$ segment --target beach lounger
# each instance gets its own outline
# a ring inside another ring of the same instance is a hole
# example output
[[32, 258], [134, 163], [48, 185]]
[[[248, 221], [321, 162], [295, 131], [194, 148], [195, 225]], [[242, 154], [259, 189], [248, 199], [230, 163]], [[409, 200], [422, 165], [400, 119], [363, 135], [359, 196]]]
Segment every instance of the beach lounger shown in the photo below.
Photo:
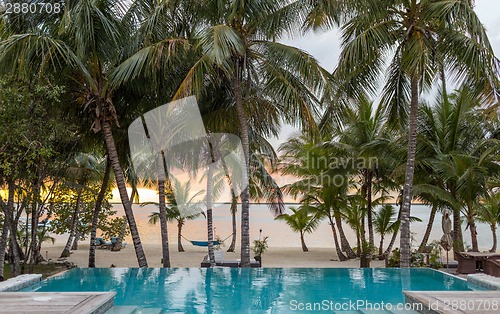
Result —
[[[215, 266], [236, 268], [241, 267], [241, 263], [240, 260], [225, 260], [224, 258], [223, 251], [216, 251], [214, 252], [215, 262]], [[208, 255], [206, 255], [201, 263], [200, 267], [205, 268], [210, 267], [210, 261]], [[253, 268], [260, 268], [262, 264], [258, 261], [254, 260], [249, 264]]]
[[457, 273], [462, 274], [472, 274], [476, 273], [476, 260], [472, 257], [464, 255], [463, 253], [459, 252], [455, 253], [455, 258], [458, 262]]
[[97, 247], [101, 249], [110, 249], [113, 243], [105, 241], [103, 238], [96, 238], [95, 241], [96, 248]]
[[498, 257], [491, 257], [493, 258], [488, 258], [483, 261], [483, 269], [485, 274], [496, 277], [500, 277], [500, 258]]

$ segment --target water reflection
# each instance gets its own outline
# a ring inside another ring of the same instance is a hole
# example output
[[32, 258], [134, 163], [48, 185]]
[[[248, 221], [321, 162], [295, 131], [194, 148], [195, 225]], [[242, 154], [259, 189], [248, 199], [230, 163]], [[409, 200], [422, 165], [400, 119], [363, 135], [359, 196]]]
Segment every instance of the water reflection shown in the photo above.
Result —
[[405, 302], [401, 290], [470, 290], [464, 280], [456, 280], [445, 274], [428, 269], [279, 269], [241, 269], [219, 268], [210, 269], [188, 268], [164, 269], [128, 269], [113, 268], [109, 269], [75, 269], [45, 281], [31, 289], [35, 291], [116, 291], [115, 306], [134, 306], [161, 309], [165, 312], [199, 313], [214, 312], [234, 312], [281, 313], [290, 311], [290, 306], [294, 300], [300, 302], [320, 303], [324, 301], [339, 303], [360, 300], [371, 302], [381, 302], [392, 303]]

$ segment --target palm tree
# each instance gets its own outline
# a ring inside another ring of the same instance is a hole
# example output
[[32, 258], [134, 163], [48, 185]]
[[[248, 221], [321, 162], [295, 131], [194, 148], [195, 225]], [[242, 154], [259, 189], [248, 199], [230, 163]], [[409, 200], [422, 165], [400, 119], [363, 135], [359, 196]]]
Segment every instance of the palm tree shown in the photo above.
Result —
[[[369, 242], [370, 246], [374, 247], [373, 210], [373, 203], [372, 198], [375, 193], [374, 186], [384, 179], [387, 180], [389, 176], [388, 161], [393, 157], [389, 154], [391, 141], [394, 139], [394, 133], [387, 128], [387, 118], [381, 105], [374, 108], [373, 103], [365, 97], [361, 97], [352, 107], [348, 107], [341, 116], [342, 120], [342, 124], [334, 132], [335, 138], [331, 141], [331, 145], [340, 146], [343, 157], [346, 158], [346, 153], [351, 158], [356, 161], [358, 174], [361, 182], [361, 193], [366, 201], [366, 207]], [[364, 239], [364, 222], [362, 231]]]
[[[300, 122], [304, 129], [314, 129], [318, 91], [330, 91], [330, 74], [320, 66], [312, 56], [296, 48], [285, 45], [276, 41], [286, 33], [296, 21], [280, 14], [282, 9], [288, 5], [288, 1], [263, 0], [240, 1], [219, 0], [201, 3], [202, 7], [197, 7], [200, 3], [190, 2], [189, 7], [197, 9], [203, 22], [196, 31], [195, 41], [192, 47], [196, 59], [188, 71], [174, 98], [195, 94], [201, 98], [206, 90], [215, 86], [230, 86], [231, 104], [235, 109], [239, 124], [239, 136], [241, 137], [247, 170], [250, 164], [249, 113], [257, 109], [260, 103], [252, 98], [256, 90], [260, 92], [268, 102], [277, 107], [284, 121], [294, 123]], [[115, 84], [120, 84], [129, 79], [145, 72], [145, 65], [150, 63], [152, 70], [160, 66], [156, 61], [159, 50], [158, 44], [166, 38], [159, 38], [159, 42], [155, 42], [129, 58], [128, 62], [118, 69], [114, 77]], [[241, 194], [241, 267], [250, 267], [249, 208], [249, 189], [244, 189]], [[248, 186], [249, 178], [248, 174], [243, 178], [244, 186]]]
[[[168, 191], [166, 195], [167, 199], [167, 208], [166, 206], [167, 221], [176, 221], [178, 229], [177, 239], [178, 241], [178, 252], [184, 252], [184, 249], [182, 245], [182, 229], [186, 221], [198, 218], [201, 215], [205, 215], [200, 206], [195, 200], [198, 197], [205, 191], [201, 190], [192, 195], [192, 190], [190, 180], [184, 184], [174, 179], [172, 188], [166, 190]], [[159, 222], [159, 212], [153, 212], [149, 217], [149, 223], [154, 224]], [[158, 203], [152, 202], [145, 202], [140, 205], [141, 207], [146, 205], [153, 204], [158, 205]], [[183, 210], [190, 214], [181, 213], [178, 204], [183, 204]]]
[[97, 156], [85, 153], [77, 153], [68, 164], [67, 173], [67, 184], [74, 187], [77, 193], [74, 213], [71, 218], [72, 220], [68, 240], [61, 254], [61, 257], [69, 257], [70, 253], [70, 249], [73, 242], [75, 239], [77, 241], [78, 234], [77, 230], [78, 226], [78, 216], [80, 212], [80, 208], [82, 199], [82, 194], [84, 189], [88, 189], [88, 185], [91, 180], [96, 180], [100, 171], [99, 166], [101, 162]]
[[[434, 66], [437, 61], [441, 61], [445, 70], [453, 75], [453, 79], [460, 82], [465, 81], [480, 90], [486, 89], [496, 77], [492, 66], [495, 61], [485, 30], [474, 11], [469, 1], [457, 0], [450, 1], [440, 0], [435, 1], [421, 0], [392, 0], [388, 1], [359, 1], [345, 2], [351, 10], [346, 23], [342, 28], [342, 52], [336, 72], [337, 77], [343, 80], [342, 90], [346, 96], [358, 96], [366, 92], [373, 94], [377, 89], [377, 84], [383, 73], [387, 73], [382, 98], [393, 121], [408, 121], [408, 144], [401, 223], [401, 267], [410, 267], [410, 211], [415, 160], [419, 98], [421, 92], [430, 88], [435, 77], [439, 75], [439, 67]], [[392, 56], [388, 70], [384, 68], [384, 61], [388, 54]]]
[[116, 182], [131, 232], [139, 267], [147, 267], [147, 261], [143, 250], [126, 187], [123, 171], [120, 165], [113, 133], [113, 124], [118, 124], [118, 117], [113, 99], [116, 89], [109, 85], [109, 75], [123, 56], [122, 51], [126, 39], [131, 37], [129, 32], [135, 30], [135, 20], [125, 19], [125, 8], [121, 1], [113, 0], [98, 1], [94, 0], [84, 0], [76, 2], [66, 3], [63, 14], [57, 15], [40, 16], [32, 28], [21, 34], [11, 34], [0, 42], [0, 63], [5, 70], [30, 78], [34, 76], [42, 77], [45, 72], [61, 73], [71, 78], [76, 95], [77, 102], [90, 112], [93, 122], [92, 129], [103, 133], [107, 151], [115, 176]]
[[111, 164], [109, 158], [106, 158], [106, 162], [104, 174], [102, 179], [102, 183], [100, 189], [96, 198], [92, 219], [92, 223], [90, 239], [89, 256], [89, 268], [95, 268], [95, 254], [96, 244], [95, 242], [99, 218], [99, 214], [104, 200], [106, 192], [108, 191], [111, 174]]
[[[352, 172], [350, 161], [345, 165], [337, 158], [338, 154], [328, 145], [322, 145], [322, 141], [316, 138], [310, 139], [305, 135], [294, 138], [291, 138], [285, 143], [281, 145], [279, 149], [282, 153], [279, 169], [282, 175], [292, 175], [299, 179], [295, 182], [284, 186], [281, 188], [296, 198], [301, 195], [301, 203], [305, 205], [312, 206], [324, 217], [328, 218], [331, 226], [337, 254], [340, 260], [346, 260], [349, 258], [354, 258], [355, 254], [349, 244], [343, 230], [340, 211], [346, 199], [347, 192], [350, 182], [349, 174]], [[341, 241], [341, 246], [339, 246], [337, 235], [337, 229], [338, 229]], [[347, 257], [342, 253], [342, 245], [345, 249]]]
[[384, 259], [383, 252], [383, 244], [385, 236], [390, 233], [394, 231], [395, 221], [394, 216], [396, 213], [392, 205], [383, 205], [380, 209], [375, 215], [374, 224], [376, 232], [380, 234], [379, 255], [379, 259]]
[[301, 244], [303, 252], [308, 252], [308, 249], [304, 240], [304, 233], [312, 233], [316, 229], [319, 224], [319, 219], [318, 215], [310, 213], [310, 208], [306, 206], [300, 206], [298, 209], [294, 208], [290, 208], [293, 214], [282, 214], [274, 218], [278, 220], [282, 220], [295, 232], [299, 232], [300, 236]]
[[481, 222], [486, 223], [490, 226], [492, 232], [493, 242], [490, 252], [496, 252], [497, 248], [497, 227], [500, 223], [500, 194], [497, 193], [495, 194], [490, 193], [487, 198], [485, 198], [479, 209], [478, 213], [477, 220]]

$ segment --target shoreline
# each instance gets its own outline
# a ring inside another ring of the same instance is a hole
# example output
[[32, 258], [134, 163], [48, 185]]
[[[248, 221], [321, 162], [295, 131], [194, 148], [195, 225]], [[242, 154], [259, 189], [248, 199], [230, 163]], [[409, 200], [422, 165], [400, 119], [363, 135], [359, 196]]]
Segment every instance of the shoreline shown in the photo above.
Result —
[[[333, 248], [320, 248], [310, 247], [308, 252], [302, 252], [301, 248], [279, 247], [271, 247], [262, 256], [262, 267], [267, 268], [359, 268], [360, 264], [360, 260], [356, 259], [340, 262]], [[132, 244], [128, 243], [126, 247], [120, 251], [114, 252], [104, 249], [96, 249], [96, 267], [100, 268], [117, 267], [122, 267], [131, 268], [138, 267], [134, 249]], [[199, 268], [200, 264], [207, 252], [206, 248], [200, 247], [183, 247], [187, 252], [177, 252], [177, 245], [169, 245], [171, 265], [172, 268], [188, 268], [192, 267]], [[155, 268], [160, 268], [162, 255], [160, 244], [143, 244], [144, 249], [148, 263], [148, 267]], [[81, 243], [78, 250], [72, 252], [70, 256], [66, 260], [73, 263], [77, 266], [83, 268], [88, 267], [88, 253], [89, 245]], [[45, 258], [47, 255], [50, 260], [57, 261], [64, 246], [47, 244], [42, 246], [41, 254]], [[226, 252], [227, 248], [222, 248], [224, 253], [224, 259], [231, 260], [239, 259], [240, 253], [238, 245], [233, 253]], [[372, 268], [381, 268], [385, 267], [384, 261], [374, 260], [370, 262]]]

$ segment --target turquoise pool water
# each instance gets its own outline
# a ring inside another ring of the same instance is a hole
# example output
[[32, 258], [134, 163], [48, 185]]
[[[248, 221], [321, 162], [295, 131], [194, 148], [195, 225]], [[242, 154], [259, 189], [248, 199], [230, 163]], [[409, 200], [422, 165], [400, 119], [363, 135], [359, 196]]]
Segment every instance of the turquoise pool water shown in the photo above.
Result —
[[317, 303], [329, 310], [340, 304], [363, 302], [394, 304], [404, 303], [403, 290], [438, 290], [442, 291], [451, 290], [459, 291], [476, 290], [476, 287], [469, 287], [466, 281], [429, 269], [285, 269], [273, 268], [251, 269], [220, 268], [210, 269], [186, 268], [162, 269], [131, 269], [127, 268], [95, 269], [77, 268], [47, 280], [23, 291], [55, 292], [60, 291], [116, 291], [115, 306], [136, 306], [140, 308], [149, 308], [162, 309], [164, 313], [170, 312], [185, 313], [239, 313], [243, 312], [262, 313], [289, 313], [299, 311], [301, 304], [305, 310], [307, 305]]

